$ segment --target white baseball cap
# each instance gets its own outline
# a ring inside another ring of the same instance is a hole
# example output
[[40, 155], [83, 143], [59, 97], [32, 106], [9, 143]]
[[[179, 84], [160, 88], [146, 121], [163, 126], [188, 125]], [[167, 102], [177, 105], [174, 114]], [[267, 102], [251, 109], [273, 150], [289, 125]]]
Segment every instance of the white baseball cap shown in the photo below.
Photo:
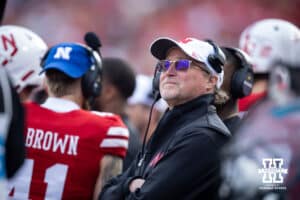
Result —
[[217, 86], [219, 89], [223, 81], [224, 72], [223, 71], [223, 66], [221, 66], [221, 71], [217, 72], [215, 66], [212, 66], [212, 64], [209, 60], [210, 55], [216, 56], [220, 56], [225, 62], [225, 55], [220, 48], [215, 45], [213, 46], [210, 42], [204, 41], [189, 37], [179, 41], [166, 37], [160, 37], [154, 41], [151, 45], [150, 50], [153, 56], [158, 59], [161, 60], [165, 59], [167, 54], [168, 50], [173, 47], [177, 47], [181, 49], [186, 55], [197, 61], [205, 64], [207, 70], [213, 75], [217, 76], [218, 79]]

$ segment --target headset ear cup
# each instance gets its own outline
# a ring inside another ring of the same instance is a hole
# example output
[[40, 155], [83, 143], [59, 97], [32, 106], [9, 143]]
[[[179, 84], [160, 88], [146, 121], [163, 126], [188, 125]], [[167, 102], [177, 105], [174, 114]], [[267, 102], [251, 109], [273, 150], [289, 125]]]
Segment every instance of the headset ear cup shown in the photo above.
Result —
[[223, 62], [214, 55], [209, 55], [208, 57], [208, 61], [210, 64], [214, 69], [217, 73], [221, 73], [222, 71], [222, 67], [224, 64]]
[[156, 67], [152, 83], [152, 91], [155, 97], [156, 96], [158, 98], [160, 97], [160, 93], [159, 89], [160, 81], [161, 72], [158, 71]]
[[241, 97], [238, 96], [240, 96], [239, 92], [240, 90], [238, 89], [239, 85], [237, 78], [238, 74], [237, 72], [234, 72], [232, 75], [230, 87], [231, 92], [230, 90], [230, 92], [231, 96], [236, 99]]
[[247, 68], [241, 68], [234, 72], [233, 76], [232, 74], [231, 85], [231, 94], [233, 98], [242, 98], [249, 95], [252, 91], [253, 83], [253, 73]]
[[84, 75], [82, 78], [81, 84], [83, 96], [87, 99], [91, 98], [95, 98], [99, 96], [101, 94], [102, 86], [101, 80], [102, 78], [102, 65], [101, 58], [98, 54], [98, 53], [92, 50], [93, 49], [86, 48], [93, 61], [93, 64], [89, 69]]
[[83, 96], [86, 98], [91, 98], [89, 97], [95, 98], [99, 96], [101, 92], [102, 87], [101, 82], [101, 75], [99, 67], [97, 65], [93, 65], [86, 73], [82, 78], [81, 84], [82, 88]]
[[211, 40], [207, 39], [205, 41], [209, 43], [213, 48], [214, 50], [214, 54], [210, 54], [208, 57], [208, 61], [209, 63], [214, 69], [217, 73], [221, 73], [222, 71], [222, 67], [224, 66], [225, 62], [225, 57], [221, 55], [220, 51], [222, 50]]
[[243, 86], [242, 90], [243, 92], [243, 96], [239, 97], [241, 98], [247, 96], [249, 96], [251, 93], [253, 88], [254, 78], [252, 69], [247, 68], [243, 70], [247, 71], [246, 72], [242, 74], [245, 74], [245, 76], [243, 80], [243, 85], [241, 86]]

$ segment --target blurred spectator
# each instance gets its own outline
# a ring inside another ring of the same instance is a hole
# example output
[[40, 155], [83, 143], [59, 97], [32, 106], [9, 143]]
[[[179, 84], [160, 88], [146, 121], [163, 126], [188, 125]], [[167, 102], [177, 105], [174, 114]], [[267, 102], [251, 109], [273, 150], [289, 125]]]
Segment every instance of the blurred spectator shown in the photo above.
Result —
[[275, 61], [269, 75], [270, 79], [268, 87], [269, 98], [256, 106], [249, 114], [242, 125], [232, 139], [228, 147], [224, 149], [224, 158], [222, 172], [224, 179], [220, 192], [221, 199], [235, 200], [239, 199], [248, 200], [282, 199], [295, 200], [299, 199], [300, 183], [300, 149], [299, 145], [300, 141], [300, 80], [300, 33], [285, 41], [284, 49], [281, 53], [281, 59]]
[[241, 50], [236, 48], [228, 47], [223, 47], [220, 49], [225, 53], [226, 57], [226, 61], [224, 67], [224, 79], [222, 84], [221, 89], [225, 94], [224, 95], [227, 100], [224, 104], [216, 105], [218, 114], [221, 118], [232, 134], [233, 134], [240, 124], [241, 120], [241, 116], [239, 116], [238, 105], [238, 99], [250, 95], [253, 85], [253, 72], [251, 63], [247, 54]]
[[[137, 128], [139, 132], [140, 141], [143, 141], [144, 135], [146, 131], [148, 124], [151, 105], [154, 103], [154, 96], [152, 90], [152, 77], [140, 74], [136, 76], [136, 86], [133, 94], [128, 100], [128, 104], [127, 113], [130, 119]], [[167, 106], [166, 102], [162, 99], [155, 103], [154, 108], [152, 112], [151, 121], [149, 125], [149, 129], [146, 140], [150, 138], [153, 132], [157, 125], [157, 124], [165, 110], [166, 110]]]
[[23, 163], [25, 158], [25, 148], [23, 132], [24, 130], [24, 113], [23, 108], [19, 100], [18, 94], [14, 90], [7, 74], [6, 70], [0, 67], [0, 199], [6, 199], [8, 193], [6, 185], [6, 178], [11, 179], [16, 173]]
[[36, 95], [40, 94], [44, 94], [46, 97], [46, 93], [43, 88], [42, 83], [42, 78], [39, 74], [41, 70], [40, 63], [42, 58], [47, 50], [47, 46], [43, 40], [35, 33], [28, 29], [20, 26], [7, 25], [0, 27], [0, 35], [1, 39], [0, 44], [0, 51], [2, 56], [0, 56], [0, 66], [6, 68], [9, 74], [12, 78], [13, 85], [19, 94], [21, 101], [35, 100]]
[[93, 110], [105, 112], [109, 112], [114, 113], [120, 115], [126, 126], [128, 127], [130, 135], [129, 140], [129, 144], [123, 167], [123, 171], [125, 171], [131, 163], [140, 149], [141, 145], [139, 138], [139, 134], [135, 126], [131, 122], [125, 112], [128, 97], [132, 95], [135, 87], [135, 75], [133, 70], [129, 64], [123, 60], [118, 58], [111, 57], [107, 57], [102, 59], [102, 94], [96, 99]]
[[239, 101], [239, 110], [243, 112], [248, 110], [252, 106], [264, 98], [267, 94], [267, 87], [269, 78], [269, 74], [273, 69], [273, 65], [276, 60], [284, 59], [285, 46], [291, 38], [293, 38], [298, 34], [299, 30], [295, 25], [287, 21], [279, 19], [263, 19], [265, 20], [260, 20], [250, 25], [245, 29], [241, 35], [240, 40], [240, 48], [244, 50], [250, 57], [253, 64], [254, 76], [254, 82], [252, 94], [244, 98]]

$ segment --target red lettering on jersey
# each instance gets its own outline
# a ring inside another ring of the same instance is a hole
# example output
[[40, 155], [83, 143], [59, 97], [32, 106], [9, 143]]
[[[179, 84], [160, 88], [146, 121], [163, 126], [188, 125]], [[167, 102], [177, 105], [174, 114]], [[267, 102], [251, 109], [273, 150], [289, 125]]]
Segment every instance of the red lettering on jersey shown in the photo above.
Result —
[[128, 130], [118, 116], [80, 110], [74, 110], [70, 112], [56, 112], [42, 107], [34, 103], [25, 103], [26, 115], [25, 145], [27, 151], [25, 164], [10, 183], [9, 188], [10, 194], [12, 199], [31, 199], [35, 200], [40, 199], [63, 199], [92, 199], [98, 175], [101, 173], [99, 164], [103, 157], [107, 154], [125, 158], [128, 140]]

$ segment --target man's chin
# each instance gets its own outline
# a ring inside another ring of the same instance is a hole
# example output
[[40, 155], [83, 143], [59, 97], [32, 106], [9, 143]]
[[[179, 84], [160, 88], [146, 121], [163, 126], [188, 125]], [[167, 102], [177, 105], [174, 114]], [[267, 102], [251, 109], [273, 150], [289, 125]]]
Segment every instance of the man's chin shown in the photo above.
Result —
[[178, 93], [176, 91], [176, 93], [171, 91], [167, 91], [163, 93], [162, 94], [162, 98], [167, 101], [170, 100], [172, 100], [178, 97]]

